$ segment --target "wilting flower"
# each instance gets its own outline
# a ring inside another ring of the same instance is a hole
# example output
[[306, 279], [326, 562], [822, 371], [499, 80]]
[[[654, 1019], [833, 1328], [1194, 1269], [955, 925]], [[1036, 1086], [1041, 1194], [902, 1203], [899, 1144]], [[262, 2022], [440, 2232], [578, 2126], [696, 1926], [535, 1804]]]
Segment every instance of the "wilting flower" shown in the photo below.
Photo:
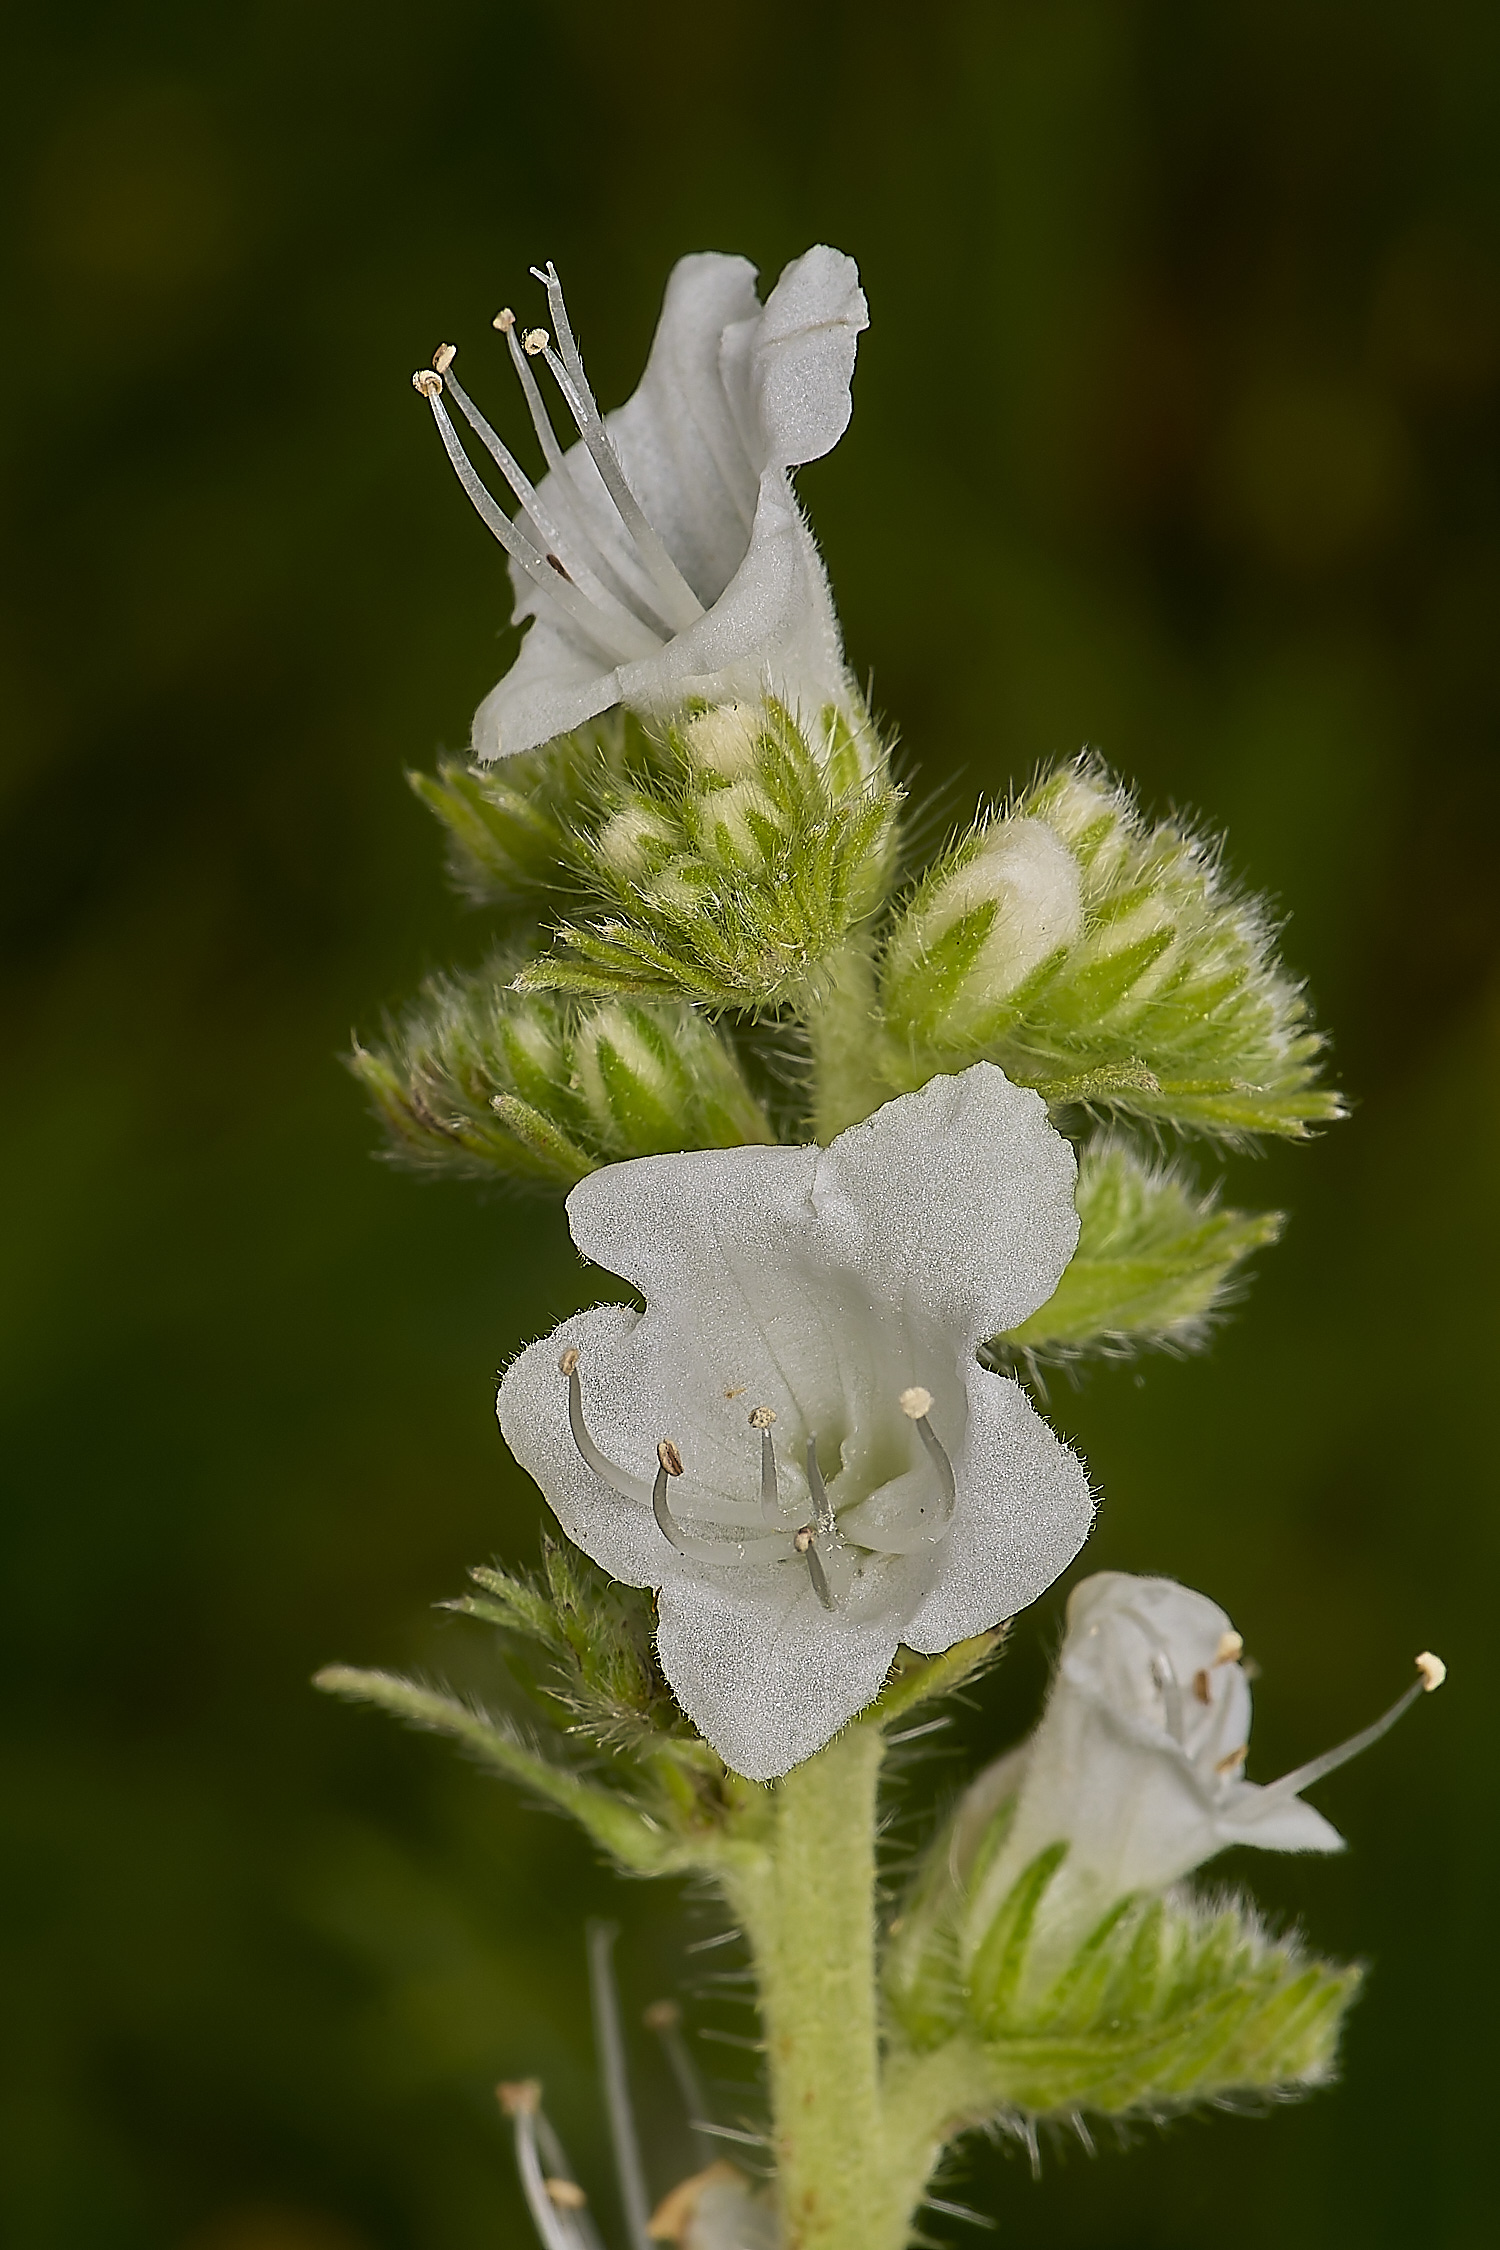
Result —
[[[747, 260], [711, 252], [684, 257], [672, 271], [644, 377], [627, 405], [602, 417], [587, 380], [554, 267], [542, 271], [553, 330], [519, 331], [509, 309], [498, 315], [549, 472], [535, 486], [456, 381], [448, 345], [412, 380], [429, 400], [447, 451], [477, 511], [510, 555], [516, 618], [534, 620], [516, 662], [477, 711], [472, 746], [481, 761], [520, 753], [621, 703], [645, 712], [773, 694], [796, 710], [855, 704], [826, 577], [787, 472], [828, 452], [846, 429], [857, 337], [869, 317], [853, 260], [821, 244], [787, 266], [763, 307]], [[446, 391], [520, 503], [508, 518], [478, 478], [443, 404]], [[565, 452], [558, 442], [532, 367], [538, 361], [548, 369], [580, 436]]]
[[567, 1206], [578, 1248], [645, 1294], [644, 1314], [613, 1303], [579, 1315], [524, 1352], [507, 1373], [497, 1403], [503, 1434], [577, 1544], [621, 1581], [659, 1589], [659, 1660], [681, 1704], [727, 1763], [750, 1778], [771, 1779], [812, 1753], [878, 1692], [899, 1643], [936, 1653], [1030, 1604], [1078, 1552], [1092, 1516], [1086, 1474], [1013, 1382], [979, 1366], [975, 1347], [1046, 1301], [1076, 1243], [1073, 1156], [1037, 1097], [985, 1063], [893, 1102], [825, 1147], [748, 1147], [636, 1160], [597, 1172], [574, 1189]]
[[1050, 1846], [1066, 1843], [1066, 1855], [1048, 1891], [1045, 1914], [1052, 1944], [1075, 1943], [1116, 1901], [1164, 1889], [1231, 1844], [1272, 1850], [1330, 1852], [1343, 1848], [1339, 1834], [1299, 1793], [1377, 1740], [1419, 1695], [1441, 1683], [1444, 1667], [1428, 1653], [1416, 1659], [1421, 1677], [1383, 1718], [1348, 1741], [1265, 1786], [1244, 1776], [1252, 1702], [1238, 1635], [1224, 1611], [1204, 1596], [1167, 1579], [1105, 1571], [1081, 1582], [1069, 1597], [1067, 1638], [1043, 1718], [1030, 1741], [975, 1782], [966, 1823], [970, 1832], [1009, 1799], [1015, 1802], [1002, 1845], [979, 1880], [967, 1921], [976, 1946], [1018, 1877]]

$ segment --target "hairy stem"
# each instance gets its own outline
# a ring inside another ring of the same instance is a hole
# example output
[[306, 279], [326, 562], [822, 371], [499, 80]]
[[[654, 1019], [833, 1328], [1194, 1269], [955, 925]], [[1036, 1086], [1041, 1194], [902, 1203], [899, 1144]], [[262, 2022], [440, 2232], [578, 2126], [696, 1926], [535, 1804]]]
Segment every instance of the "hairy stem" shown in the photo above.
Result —
[[824, 1145], [849, 1126], [864, 1119], [889, 1098], [892, 1090], [876, 1065], [879, 1019], [872, 948], [866, 938], [852, 937], [825, 958], [809, 981], [798, 1011], [808, 1034], [813, 1064], [813, 1128], [816, 1139]]
[[783, 2250], [901, 2250], [907, 2239], [906, 2164], [898, 2186], [890, 2177], [881, 2094], [876, 1968], [875, 1855], [876, 1789], [884, 1745], [879, 1727], [854, 1725], [776, 1786], [773, 1830], [765, 1856], [733, 1877], [729, 1886], [755, 1952], [766, 2046]]

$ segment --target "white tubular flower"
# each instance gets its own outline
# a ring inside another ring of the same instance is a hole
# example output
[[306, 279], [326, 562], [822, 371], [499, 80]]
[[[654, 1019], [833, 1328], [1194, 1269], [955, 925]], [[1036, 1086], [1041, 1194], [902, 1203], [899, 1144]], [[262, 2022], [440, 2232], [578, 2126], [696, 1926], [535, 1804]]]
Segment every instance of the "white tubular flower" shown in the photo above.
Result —
[[659, 1589], [659, 1659], [679, 1702], [729, 1766], [757, 1781], [776, 1777], [815, 1751], [878, 1693], [899, 1643], [934, 1654], [1029, 1605], [1078, 1552], [1092, 1517], [1086, 1473], [1012, 1382], [979, 1366], [975, 1348], [1049, 1297], [1076, 1242], [1073, 1156], [1037, 1096], [984, 1063], [893, 1102], [825, 1147], [748, 1147], [636, 1160], [592, 1174], [568, 1198], [570, 1225], [579, 1250], [642, 1291], [647, 1311], [599, 1305], [526, 1350], [505, 1375], [497, 1405], [502, 1431], [572, 1539], [620, 1581]]
[[[763, 307], [747, 260], [711, 252], [684, 257], [672, 270], [645, 375], [627, 405], [602, 417], [587, 380], [554, 267], [535, 273], [547, 289], [552, 330], [519, 331], [509, 309], [498, 315], [549, 472], [535, 486], [453, 377], [451, 345], [412, 380], [429, 402], [448, 454], [476, 510], [510, 555], [516, 618], [534, 620], [515, 664], [481, 705], [474, 721], [473, 751], [483, 762], [521, 753], [621, 703], [643, 712], [772, 695], [811, 716], [830, 704], [857, 710], [825, 573], [787, 472], [828, 452], [847, 428], [857, 336], [869, 320], [854, 261], [821, 244], [787, 266]], [[508, 517], [477, 476], [443, 404], [447, 393], [520, 503]], [[580, 436], [563, 451], [532, 371], [539, 361], [549, 371]]]
[[1342, 1850], [1342, 1837], [1299, 1793], [1377, 1740], [1420, 1695], [1441, 1683], [1443, 1666], [1429, 1654], [1417, 1659], [1420, 1678], [1384, 1717], [1349, 1741], [1265, 1786], [1244, 1778], [1251, 1719], [1250, 1683], [1239, 1661], [1243, 1642], [1225, 1613], [1206, 1597], [1166, 1579], [1106, 1571], [1083, 1580], [1070, 1596], [1061, 1660], [1040, 1725], [1026, 1747], [1002, 1760], [973, 1786], [976, 1815], [1014, 1795], [1015, 1811], [998, 1854], [981, 1876], [966, 1922], [976, 1946], [1017, 1878], [1049, 1846], [1066, 1842], [1068, 1852], [1047, 1894], [1044, 1916], [1049, 1947], [1077, 1941], [1117, 1900], [1164, 1889], [1231, 1844], [1298, 1853]]

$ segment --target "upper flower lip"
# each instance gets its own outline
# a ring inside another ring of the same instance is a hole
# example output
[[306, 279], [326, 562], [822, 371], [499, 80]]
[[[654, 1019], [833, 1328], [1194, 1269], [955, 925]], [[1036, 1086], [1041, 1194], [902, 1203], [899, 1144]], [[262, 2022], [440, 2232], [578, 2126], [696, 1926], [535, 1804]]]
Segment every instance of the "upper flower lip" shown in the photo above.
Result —
[[[1032, 1601], [1078, 1551], [1092, 1515], [1086, 1474], [1013, 1383], [979, 1366], [974, 1347], [1049, 1296], [1076, 1240], [1071, 1150], [1047, 1123], [1044, 1104], [987, 1064], [892, 1103], [824, 1148], [746, 1148], [640, 1160], [591, 1175], [568, 1200], [579, 1249], [642, 1290], [646, 1312], [599, 1306], [523, 1353], [506, 1375], [498, 1401], [502, 1431], [576, 1542], [620, 1579], [660, 1588], [660, 1659], [681, 1703], [729, 1764], [753, 1778], [770, 1778], [811, 1753], [877, 1692], [899, 1642], [935, 1653]], [[824, 1606], [788, 1535], [820, 1506], [803, 1461], [813, 1440], [839, 1530], [826, 1552], [847, 1570], [835, 1608]], [[643, 1498], [664, 1438], [681, 1454], [669, 1501], [689, 1545], [717, 1538], [725, 1561], [677, 1550]], [[590, 1439], [625, 1472], [611, 1484], [586, 1466], [569, 1434], [558, 1354], [576, 1349]], [[931, 1393], [930, 1424], [951, 1458], [956, 1498], [940, 1522], [928, 1505], [936, 1491], [911, 1419], [913, 1388]], [[759, 1503], [757, 1409], [770, 1409], [780, 1480], [782, 1534], [768, 1539]]]
[[[622, 702], [645, 711], [773, 693], [800, 709], [854, 701], [827, 581], [787, 472], [828, 452], [849, 424], [856, 342], [869, 317], [853, 260], [821, 244], [789, 264], [762, 306], [748, 260], [715, 252], [690, 255], [672, 270], [648, 364], [635, 394], [599, 426], [553, 269], [545, 273], [559, 350], [540, 329], [519, 342], [508, 314], [506, 334], [552, 468], [533, 488], [450, 374], [451, 353], [434, 375], [420, 377], [456, 466], [489, 525], [511, 548], [516, 621], [533, 621], [516, 662], [477, 711], [472, 744], [481, 761], [517, 754]], [[464, 462], [440, 400], [445, 385], [522, 502], [509, 528]], [[589, 434], [561, 453], [549, 430], [526, 356], [535, 343]]]

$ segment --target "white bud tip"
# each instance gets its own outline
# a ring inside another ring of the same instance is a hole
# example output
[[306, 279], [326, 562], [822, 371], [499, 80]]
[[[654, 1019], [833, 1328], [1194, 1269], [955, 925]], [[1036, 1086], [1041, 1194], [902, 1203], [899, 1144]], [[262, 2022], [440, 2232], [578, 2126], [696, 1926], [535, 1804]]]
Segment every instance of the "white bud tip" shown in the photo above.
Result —
[[432, 359], [432, 367], [440, 375], [445, 374], [456, 356], [456, 347], [450, 344], [444, 343], [437, 348]]
[[1416, 1656], [1415, 1662], [1418, 1670], [1421, 1674], [1426, 1692], [1432, 1692], [1442, 1685], [1446, 1677], [1447, 1668], [1443, 1660], [1428, 1650]]
[[658, 1444], [657, 1453], [659, 1462], [670, 1477], [680, 1477], [684, 1472], [680, 1453], [674, 1442], [665, 1438]]
[[534, 357], [542, 353], [547, 349], [550, 339], [548, 331], [540, 327], [526, 332], [522, 339], [523, 348], [527, 355]]
[[414, 389], [430, 400], [440, 395], [443, 386], [441, 376], [429, 367], [414, 372], [411, 379]]
[[577, 1349], [570, 1347], [561, 1354], [558, 1363], [559, 1372], [566, 1377], [570, 1377], [579, 1365], [581, 1355]]
[[529, 2080], [520, 2082], [502, 2082], [495, 2088], [497, 2101], [505, 2115], [512, 2116], [535, 2114], [540, 2105], [541, 2087], [539, 2080]]
[[492, 323], [493, 328], [502, 334], [509, 334], [515, 324], [515, 316], [513, 310], [508, 307], [503, 307], [494, 317]]
[[750, 1412], [749, 1423], [752, 1428], [762, 1430], [769, 1428], [777, 1419], [775, 1411], [767, 1406], [758, 1406]]
[[1242, 1655], [1244, 1645], [1242, 1635], [1230, 1628], [1224, 1632], [1217, 1646], [1213, 1660], [1214, 1666], [1237, 1662]]
[[545, 2192], [554, 2207], [564, 2210], [576, 2211], [586, 2207], [587, 2199], [583, 2190], [572, 2180], [548, 2176], [544, 2181]]
[[899, 1404], [903, 1414], [914, 1421], [926, 1418], [933, 1404], [932, 1393], [920, 1386], [914, 1386], [904, 1390], [899, 1399]]

